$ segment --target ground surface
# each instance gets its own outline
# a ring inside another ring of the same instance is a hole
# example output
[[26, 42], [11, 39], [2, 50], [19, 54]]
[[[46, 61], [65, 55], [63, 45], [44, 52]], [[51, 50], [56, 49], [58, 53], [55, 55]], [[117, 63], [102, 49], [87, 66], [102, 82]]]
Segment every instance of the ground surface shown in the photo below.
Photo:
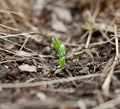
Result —
[[[120, 57], [119, 53], [120, 45], [119, 47], [120, 27], [120, 0], [51, 0], [0, 0], [0, 109], [69, 109], [120, 109]], [[67, 49], [66, 54], [66, 63], [65, 68], [61, 72], [58, 66], [58, 60], [59, 58], [57, 53], [54, 49], [51, 41], [53, 37], [59, 38], [65, 45]]]

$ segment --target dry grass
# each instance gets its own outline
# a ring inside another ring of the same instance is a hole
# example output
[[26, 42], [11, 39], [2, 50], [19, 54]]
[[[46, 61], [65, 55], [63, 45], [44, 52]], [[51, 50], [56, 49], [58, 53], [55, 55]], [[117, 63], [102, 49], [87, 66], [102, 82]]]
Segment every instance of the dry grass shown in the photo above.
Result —
[[[66, 0], [57, 1], [49, 0], [0, 0], [0, 90], [0, 99], [0, 108], [5, 109], [9, 107], [9, 106], [13, 109], [23, 109], [32, 108], [36, 109], [40, 108], [55, 109], [90, 109], [88, 108], [97, 109], [120, 109], [120, 98], [119, 100], [120, 92], [120, 47], [120, 1], [118, 0], [73, 0], [68, 1]], [[53, 48], [51, 41], [52, 37], [57, 37], [61, 39], [67, 48], [67, 62], [64, 70], [61, 73], [57, 65], [58, 57]], [[34, 73], [20, 71], [18, 67], [23, 64], [26, 64], [36, 66], [38, 72], [32, 72]]]

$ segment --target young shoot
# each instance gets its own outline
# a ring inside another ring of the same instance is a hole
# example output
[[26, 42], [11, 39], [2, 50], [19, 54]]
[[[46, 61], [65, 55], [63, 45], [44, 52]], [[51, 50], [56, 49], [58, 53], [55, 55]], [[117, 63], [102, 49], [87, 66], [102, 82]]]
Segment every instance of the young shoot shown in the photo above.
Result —
[[61, 70], [63, 70], [64, 66], [65, 66], [65, 57], [66, 49], [64, 44], [60, 42], [62, 41], [58, 40], [60, 39], [54, 38], [52, 39], [52, 43], [56, 51], [58, 52], [59, 56], [59, 65]]

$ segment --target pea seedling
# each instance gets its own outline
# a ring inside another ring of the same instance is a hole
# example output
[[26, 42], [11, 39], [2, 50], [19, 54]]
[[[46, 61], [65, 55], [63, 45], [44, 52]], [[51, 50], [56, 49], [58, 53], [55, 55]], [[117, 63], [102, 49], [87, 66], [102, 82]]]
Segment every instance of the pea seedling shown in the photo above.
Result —
[[62, 44], [60, 40], [56, 38], [53, 38], [52, 41], [52, 43], [56, 51], [58, 52], [59, 56], [59, 65], [61, 70], [63, 70], [65, 63], [65, 55], [66, 49], [64, 44]]

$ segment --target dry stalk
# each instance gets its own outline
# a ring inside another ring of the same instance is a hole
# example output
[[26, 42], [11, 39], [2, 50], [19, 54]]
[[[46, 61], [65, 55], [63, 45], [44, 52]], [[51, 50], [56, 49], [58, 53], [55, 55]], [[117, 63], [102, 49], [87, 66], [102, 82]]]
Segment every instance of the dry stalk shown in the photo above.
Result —
[[89, 74], [91, 75], [79, 76], [75, 77], [71, 77], [60, 79], [47, 81], [43, 81], [31, 83], [5, 83], [7, 84], [3, 83], [3, 85], [1, 82], [0, 87], [1, 88], [6, 88], [4, 89], [9, 88], [13, 88], [28, 87], [32, 87], [41, 86], [46, 85], [44, 86], [48, 85], [57, 84], [67, 82], [74, 81], [78, 80], [79, 81], [90, 78], [93, 77], [91, 78], [95, 77], [104, 76], [100, 74]]
[[120, 96], [119, 96], [116, 98], [106, 102], [99, 105], [92, 109], [112, 109], [116, 107], [114, 106], [120, 105]]
[[25, 49], [25, 46], [29, 39], [29, 37], [26, 37], [26, 38], [19, 51], [21, 51], [24, 47]]
[[[14, 27], [17, 27], [17, 24], [12, 14], [11, 13], [7, 13], [9, 17], [13, 23]], [[1, 2], [5, 9], [8, 9], [8, 7], [5, 0], [1, 0]]]
[[[89, 47], [99, 45], [105, 44], [113, 40], [114, 39], [116, 38], [114, 37], [110, 39], [101, 43], [93, 43], [88, 45]], [[76, 44], [64, 43], [66, 46], [77, 47], [85, 47], [87, 45], [85, 44], [80, 44], [82, 45]]]
[[5, 61], [1, 61], [0, 64], [8, 63], [20, 61], [28, 59], [26, 58], [22, 58], [22, 59], [10, 60]]
[[18, 46], [22, 48], [24, 47], [24, 49], [34, 54], [35, 52], [28, 48], [24, 46], [22, 47], [23, 46], [19, 44], [10, 40], [6, 38], [0, 38], [2, 39], [13, 44]]
[[87, 109], [87, 107], [84, 101], [83, 100], [79, 100], [78, 103], [80, 109]]
[[79, 37], [81, 37], [79, 41], [78, 42], [78, 43], [82, 43], [84, 40], [87, 35], [88, 37], [89, 31], [87, 31], [81, 36]]
[[[110, 84], [112, 80], [111, 81], [114, 71], [115, 67], [118, 61], [119, 55], [119, 47], [118, 43], [119, 45], [118, 38], [119, 37], [115, 37], [116, 51], [116, 55], [113, 62], [111, 69], [104, 82], [102, 86], [103, 91], [105, 95], [109, 95], [110, 85]], [[117, 35], [117, 28], [115, 25], [115, 35]]]
[[11, 30], [15, 31], [19, 31], [18, 30], [9, 26], [8, 26], [1, 24], [0, 23], [0, 27]]
[[1, 47], [0, 46], [0, 50], [1, 50], [14, 55], [19, 56], [18, 54], [11, 50], [5, 49]]
[[111, 65], [111, 69], [104, 82], [102, 86], [102, 89], [105, 95], [109, 95], [109, 91], [110, 87], [111, 79], [113, 75], [114, 69], [116, 65], [117, 62], [116, 59], [113, 61], [112, 67]]
[[[110, 39], [106, 34], [106, 33], [100, 30], [100, 31], [104, 38], [105, 36], [106, 40], [110, 40]], [[115, 43], [111, 41], [108, 42], [112, 44], [115, 45]]]
[[87, 49], [89, 45], [91, 38], [92, 34], [92, 30], [89, 30], [89, 34], [87, 39], [85, 48]]
[[4, 36], [0, 36], [0, 38], [7, 38], [12, 37], [25, 36], [30, 35], [34, 33], [35, 32], [23, 32], [25, 33], [13, 34], [12, 34]]

